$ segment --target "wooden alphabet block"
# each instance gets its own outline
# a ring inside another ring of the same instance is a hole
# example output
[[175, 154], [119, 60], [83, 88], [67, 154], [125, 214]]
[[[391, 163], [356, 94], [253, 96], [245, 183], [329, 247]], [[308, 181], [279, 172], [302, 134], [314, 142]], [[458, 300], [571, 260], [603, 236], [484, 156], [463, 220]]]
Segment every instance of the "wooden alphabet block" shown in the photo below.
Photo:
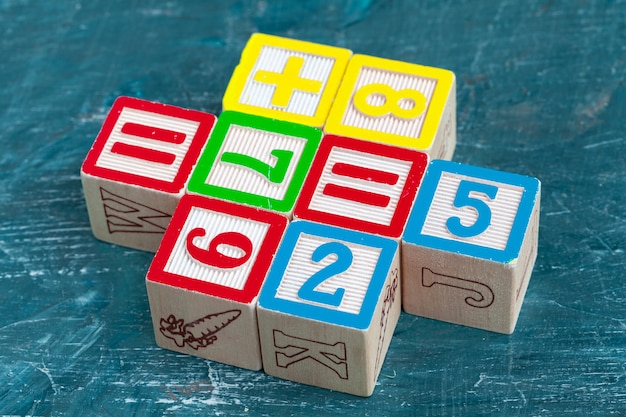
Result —
[[417, 198], [403, 237], [402, 280], [404, 310], [409, 313], [507, 334], [514, 331], [536, 257], [540, 199], [540, 182], [535, 178], [439, 160], [431, 162]]
[[377, 143], [331, 135], [326, 135], [323, 139], [303, 188], [294, 213], [295, 217], [369, 233], [400, 239], [402, 234], [419, 186], [428, 164], [428, 155], [418, 151]]
[[363, 55], [354, 55], [351, 59], [324, 128], [327, 133], [380, 142], [420, 150], [429, 154], [431, 158], [451, 159], [453, 154], [456, 142], [456, 90], [454, 73], [447, 70]]
[[318, 129], [293, 123], [270, 119], [263, 117], [230, 111], [226, 111], [220, 115], [206, 147], [193, 173], [188, 186], [189, 192], [228, 200], [283, 213], [290, 218], [296, 201], [322, 136], [322, 132]]
[[120, 97], [115, 101], [97, 137], [82, 166], [81, 178], [93, 234], [101, 240], [141, 250], [156, 251], [173, 212], [184, 192], [188, 178], [206, 142], [215, 122], [215, 116], [205, 113], [128, 97]]
[[262, 366], [258, 332], [256, 305], [259, 292], [287, 224], [287, 217], [260, 209], [194, 195], [185, 195], [180, 202], [147, 274], [146, 281], [150, 307], [157, 344], [164, 348], [253, 370], [259, 370]]
[[345, 229], [304, 221], [294, 221], [288, 227], [259, 299], [258, 314], [263, 364], [266, 373], [290, 380], [367, 397], [372, 394], [401, 310], [399, 272], [399, 244], [395, 240]]
[[233, 110], [288, 121], [315, 127], [323, 127], [351, 54], [351, 50], [257, 33], [251, 36], [242, 54], [240, 62], [236, 68], [223, 98], [223, 110]]

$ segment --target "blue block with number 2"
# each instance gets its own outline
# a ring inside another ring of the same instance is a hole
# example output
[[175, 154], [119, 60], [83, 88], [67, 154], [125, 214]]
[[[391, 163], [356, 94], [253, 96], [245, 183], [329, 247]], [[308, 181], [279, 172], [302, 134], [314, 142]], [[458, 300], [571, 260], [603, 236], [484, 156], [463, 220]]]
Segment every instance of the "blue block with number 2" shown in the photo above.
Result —
[[296, 221], [289, 225], [260, 295], [259, 304], [266, 308], [334, 324], [362, 329], [369, 327], [378, 298], [398, 250], [398, 243], [394, 240], [351, 230], [305, 221]]
[[396, 240], [347, 229], [301, 220], [291, 222], [288, 227], [259, 296], [258, 308], [259, 328], [264, 369], [269, 374], [300, 382], [363, 396], [371, 395], [401, 310], [399, 244]]

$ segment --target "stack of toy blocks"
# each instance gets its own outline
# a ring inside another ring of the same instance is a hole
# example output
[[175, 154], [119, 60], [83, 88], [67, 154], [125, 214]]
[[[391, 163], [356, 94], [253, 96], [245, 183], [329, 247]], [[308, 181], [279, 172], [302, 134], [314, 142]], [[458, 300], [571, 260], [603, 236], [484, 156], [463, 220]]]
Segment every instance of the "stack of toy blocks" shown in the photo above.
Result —
[[218, 119], [209, 114], [125, 97], [117, 99], [80, 171], [94, 235], [109, 242], [157, 252], [145, 278], [156, 339], [161, 347], [249, 369], [264, 371], [274, 376], [362, 396], [371, 396], [401, 311], [427, 317], [504, 333], [513, 332], [536, 256], [540, 185], [534, 178], [450, 162], [456, 142], [455, 75], [450, 71], [362, 55], [344, 49], [260, 34], [252, 35], [223, 97], [224, 110]]

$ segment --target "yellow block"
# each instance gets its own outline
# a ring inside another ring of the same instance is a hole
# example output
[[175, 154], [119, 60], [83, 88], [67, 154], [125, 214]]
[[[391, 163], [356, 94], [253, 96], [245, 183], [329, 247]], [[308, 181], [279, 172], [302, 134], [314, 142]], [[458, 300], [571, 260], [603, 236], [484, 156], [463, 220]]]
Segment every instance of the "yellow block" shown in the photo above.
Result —
[[232, 110], [318, 127], [323, 127], [352, 53], [346, 49], [257, 33], [252, 35], [243, 51], [240, 62], [233, 74], [223, 99], [223, 110]]
[[324, 129], [324, 132], [345, 136], [427, 151], [431, 149], [444, 121], [444, 114], [449, 119], [455, 116], [455, 74], [447, 70], [363, 55], [354, 55], [350, 61]]

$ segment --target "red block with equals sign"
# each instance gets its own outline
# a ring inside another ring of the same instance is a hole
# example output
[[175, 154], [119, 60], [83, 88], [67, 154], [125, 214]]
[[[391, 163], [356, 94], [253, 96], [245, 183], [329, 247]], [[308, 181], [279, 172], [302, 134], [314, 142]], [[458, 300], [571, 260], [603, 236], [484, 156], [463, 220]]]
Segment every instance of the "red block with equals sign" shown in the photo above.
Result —
[[103, 126], [86, 158], [81, 170], [81, 175], [91, 226], [95, 236], [105, 241], [147, 251], [156, 251], [176, 205], [184, 193], [189, 176], [214, 126], [216, 117], [211, 114], [129, 97], [120, 97], [115, 102], [105, 120]]
[[414, 150], [327, 134], [322, 141], [304, 185], [294, 211], [294, 217], [392, 238], [397, 240], [401, 237], [429, 159], [427, 154]]

